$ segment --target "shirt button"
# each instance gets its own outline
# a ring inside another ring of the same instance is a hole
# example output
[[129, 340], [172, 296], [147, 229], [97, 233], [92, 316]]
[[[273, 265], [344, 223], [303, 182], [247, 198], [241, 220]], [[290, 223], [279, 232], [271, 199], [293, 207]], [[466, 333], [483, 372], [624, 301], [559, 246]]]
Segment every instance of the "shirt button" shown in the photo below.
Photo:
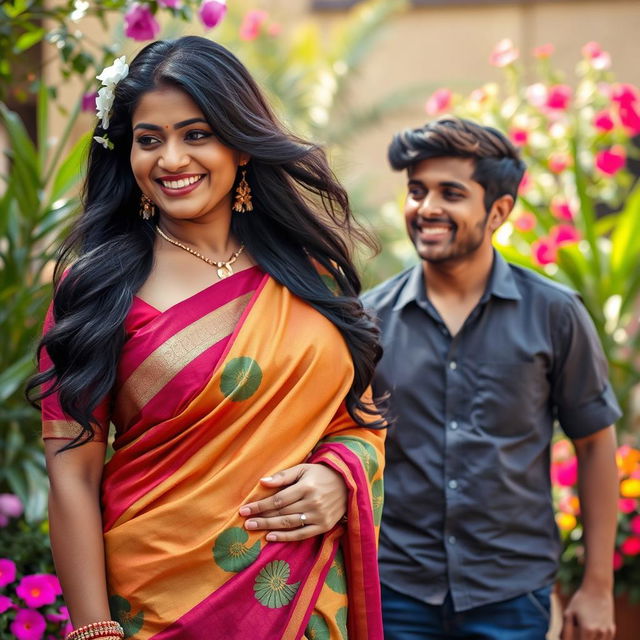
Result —
[[457, 480], [453, 479], [448, 482], [449, 489], [456, 489], [458, 486]]
[[452, 370], [456, 370], [457, 366], [457, 364], [455, 360], [449, 363], [449, 368]]
[[456, 537], [452, 535], [448, 537], [448, 542], [453, 545], [454, 544], [456, 543]]
[[453, 420], [449, 423], [449, 425], [451, 430], [456, 430], [458, 429], [458, 425], [457, 421]]

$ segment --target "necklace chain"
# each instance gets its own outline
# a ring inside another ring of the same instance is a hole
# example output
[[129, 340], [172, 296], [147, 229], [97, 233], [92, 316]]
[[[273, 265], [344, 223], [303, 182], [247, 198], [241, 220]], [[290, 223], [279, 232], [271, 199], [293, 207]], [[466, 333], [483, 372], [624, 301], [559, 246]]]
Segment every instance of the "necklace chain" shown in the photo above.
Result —
[[244, 244], [241, 244], [238, 250], [233, 253], [227, 261], [216, 261], [206, 257], [197, 251], [170, 237], [163, 232], [157, 224], [155, 228], [158, 234], [169, 243], [184, 250], [205, 262], [211, 266], [216, 268], [218, 277], [222, 279], [233, 274], [233, 270], [231, 266], [237, 259], [244, 250]]

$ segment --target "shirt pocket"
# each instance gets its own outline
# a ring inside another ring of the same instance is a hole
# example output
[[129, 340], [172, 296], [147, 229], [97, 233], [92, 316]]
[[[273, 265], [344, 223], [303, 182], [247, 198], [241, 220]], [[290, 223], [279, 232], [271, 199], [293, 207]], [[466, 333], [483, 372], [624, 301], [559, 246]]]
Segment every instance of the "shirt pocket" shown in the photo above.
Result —
[[545, 407], [548, 403], [548, 386], [542, 363], [537, 361], [520, 361], [516, 362], [479, 362], [477, 372], [477, 385], [472, 404], [472, 421], [484, 432], [503, 437], [518, 436], [530, 431], [532, 426], [542, 419], [546, 413]]

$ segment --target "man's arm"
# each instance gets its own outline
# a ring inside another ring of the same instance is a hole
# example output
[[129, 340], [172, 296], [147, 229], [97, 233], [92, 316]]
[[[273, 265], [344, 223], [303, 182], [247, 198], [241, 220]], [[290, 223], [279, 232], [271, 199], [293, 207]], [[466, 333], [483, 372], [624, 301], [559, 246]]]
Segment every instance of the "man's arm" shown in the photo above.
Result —
[[574, 440], [578, 464], [578, 487], [583, 525], [583, 537], [585, 549], [585, 568], [581, 585], [571, 600], [564, 614], [562, 640], [609, 640], [614, 637], [613, 594], [613, 556], [617, 520], [618, 478], [615, 458], [616, 442], [614, 426], [609, 426], [589, 436]]

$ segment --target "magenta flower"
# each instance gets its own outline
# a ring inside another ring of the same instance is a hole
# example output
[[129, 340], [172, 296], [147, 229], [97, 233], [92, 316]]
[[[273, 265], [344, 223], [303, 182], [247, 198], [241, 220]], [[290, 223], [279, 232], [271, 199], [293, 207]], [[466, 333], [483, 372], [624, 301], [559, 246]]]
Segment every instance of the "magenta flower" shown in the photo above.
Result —
[[624, 562], [623, 556], [620, 552], [616, 550], [613, 555], [613, 567], [614, 571], [618, 570], [623, 566]]
[[560, 152], [556, 152], [549, 155], [548, 165], [549, 169], [552, 173], [559, 174], [566, 170], [571, 164], [572, 160], [570, 156], [566, 153]]
[[35, 575], [24, 576], [16, 588], [17, 595], [24, 600], [29, 607], [37, 608], [41, 606], [53, 603], [56, 598], [56, 594], [48, 575], [44, 574], [33, 574]]
[[54, 622], [65, 622], [69, 620], [69, 613], [67, 607], [62, 606], [57, 613], [49, 613], [45, 616], [47, 620]]
[[602, 132], [606, 132], [610, 131], [614, 128], [615, 124], [611, 114], [608, 110], [601, 110], [594, 115], [593, 121], [593, 125], [595, 129]]
[[19, 609], [14, 620], [10, 626], [11, 632], [20, 640], [40, 640], [45, 632], [46, 626], [46, 622], [43, 616], [37, 611], [30, 609]]
[[59, 580], [57, 576], [53, 574], [40, 574], [44, 580], [45, 579], [48, 582], [56, 596], [62, 594], [62, 589]]
[[528, 171], [525, 172], [518, 187], [518, 194], [525, 194], [532, 186], [534, 184]]
[[148, 6], [138, 3], [134, 3], [124, 16], [125, 22], [125, 35], [137, 41], [153, 40], [160, 31], [160, 26], [156, 20]]
[[531, 231], [535, 228], [536, 224], [536, 218], [534, 214], [528, 211], [524, 211], [514, 220], [514, 225], [516, 229], [522, 232], [527, 232]]
[[0, 494], [0, 513], [10, 518], [16, 518], [23, 514], [23, 504], [19, 497], [10, 493]]
[[618, 501], [618, 509], [621, 513], [628, 514], [633, 512], [636, 508], [636, 500], [633, 498], [620, 498]]
[[15, 563], [11, 560], [7, 558], [0, 558], [0, 587], [3, 587], [11, 583], [15, 580], [16, 576], [16, 567]]
[[81, 104], [81, 110], [84, 112], [91, 112], [95, 111], [96, 107], [96, 99], [99, 93], [95, 92], [89, 92], [83, 94]]
[[[579, 232], [573, 225], [561, 224], [553, 227], [550, 231], [550, 237], [552, 240], [558, 247], [578, 242], [581, 237]], [[575, 482], [575, 479], [571, 484], [572, 486]]]
[[182, 4], [181, 0], [158, 0], [158, 4], [165, 7], [175, 9], [179, 9], [182, 5]]
[[531, 247], [532, 255], [534, 262], [541, 266], [557, 262], [557, 247], [551, 239], [547, 237], [542, 237], [532, 243]]
[[568, 487], [572, 487], [577, 481], [577, 460], [574, 456], [569, 459], [555, 463], [552, 469], [553, 481], [556, 485]]
[[519, 52], [510, 39], [504, 39], [497, 43], [489, 57], [489, 62], [492, 66], [499, 67], [504, 67], [509, 65], [516, 61], [519, 56]]
[[555, 85], [550, 87], [546, 98], [545, 106], [550, 109], [555, 110], [566, 110], [570, 103], [572, 93], [572, 89], [567, 85]]
[[549, 43], [533, 48], [533, 55], [538, 59], [548, 59], [555, 52], [555, 48], [553, 44]]
[[509, 132], [509, 136], [512, 141], [515, 145], [520, 147], [525, 146], [528, 142], [529, 137], [529, 133], [526, 129], [522, 128], [518, 128], [514, 127]]
[[557, 199], [553, 199], [550, 205], [550, 209], [553, 215], [558, 219], [571, 222], [575, 218], [574, 213], [567, 201], [559, 198], [555, 198]]
[[630, 519], [630, 529], [633, 534], [639, 537], [640, 537], [640, 515], [637, 515]]
[[265, 11], [259, 10], [250, 10], [245, 15], [242, 24], [240, 28], [239, 35], [242, 40], [249, 41], [255, 40], [259, 36], [262, 25], [267, 19], [268, 15]]
[[620, 549], [623, 554], [633, 556], [640, 554], [640, 537], [631, 535], [620, 545]]
[[623, 104], [634, 103], [638, 98], [638, 89], [633, 85], [624, 83], [613, 85], [611, 92], [611, 100], [619, 104]]
[[624, 148], [618, 145], [598, 152], [595, 157], [595, 166], [604, 174], [610, 176], [614, 175], [625, 166], [626, 160], [626, 154]]
[[0, 614], [1, 614], [14, 607], [15, 606], [13, 602], [10, 598], [6, 596], [0, 595]]
[[221, 22], [225, 15], [227, 10], [226, 0], [203, 0], [198, 11], [200, 19], [204, 26], [208, 29], [215, 27]]
[[618, 105], [618, 112], [621, 123], [629, 132], [632, 136], [640, 133], [640, 115], [637, 110], [634, 102], [629, 101]]
[[452, 103], [452, 92], [448, 89], [442, 88], [436, 90], [428, 99], [425, 105], [425, 110], [427, 114], [432, 116], [440, 114], [448, 110]]

